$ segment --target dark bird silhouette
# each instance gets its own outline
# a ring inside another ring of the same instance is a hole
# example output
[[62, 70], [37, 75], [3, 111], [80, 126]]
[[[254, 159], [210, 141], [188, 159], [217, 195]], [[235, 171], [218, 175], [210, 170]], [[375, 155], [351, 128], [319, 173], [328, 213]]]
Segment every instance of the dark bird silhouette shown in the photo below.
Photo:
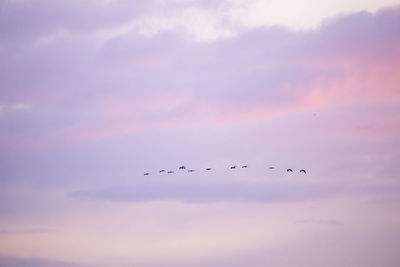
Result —
[[242, 166], [242, 168], [249, 168], [247, 167], [249, 166], [246, 165]]
[[186, 167], [184, 166], [180, 166], [179, 169], [182, 170], [186, 169]]
[[236, 166], [231, 166], [230, 169], [236, 169]]
[[287, 168], [287, 172], [293, 172], [293, 170], [289, 168], [288, 170]]
[[273, 166], [269, 167], [269, 169], [275, 169], [275, 167], [271, 167]]
[[147, 172], [143, 174], [146, 176], [151, 174]]
[[189, 172], [194, 172], [196, 170], [191, 169], [189, 170], [187, 171]]
[[302, 169], [301, 168], [300, 173], [304, 172], [302, 173], [306, 174], [306, 170]]
[[164, 169], [159, 171], [160, 173], [165, 172], [166, 172]]
[[210, 171], [212, 169], [210, 168], [206, 168], [207, 171]]
[[174, 171], [168, 171], [168, 174], [174, 173]]

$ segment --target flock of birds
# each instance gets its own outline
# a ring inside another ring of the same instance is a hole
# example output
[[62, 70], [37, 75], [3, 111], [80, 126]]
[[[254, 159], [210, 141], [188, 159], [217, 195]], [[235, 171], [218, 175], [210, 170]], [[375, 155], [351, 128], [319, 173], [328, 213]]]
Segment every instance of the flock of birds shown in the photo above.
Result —
[[[193, 169], [187, 169], [186, 166], [180, 166], [179, 169], [181, 171], [185, 171], [185, 170], [190, 173], [195, 172], [195, 170]], [[171, 174], [176, 173], [172, 170], [166, 171], [165, 169], [161, 169], [160, 171], [159, 169], [159, 173], [164, 173]], [[285, 172], [293, 173], [293, 169], [289, 168], [285, 170], [287, 171]], [[230, 169], [233, 170], [239, 168], [235, 165], [233, 166], [231, 166]], [[300, 169], [299, 172], [302, 173], [306, 174], [306, 170], [304, 169]], [[249, 167], [248, 165], [244, 165], [240, 167], [244, 169]], [[144, 175], [145, 176], [151, 175], [151, 173], [149, 172], [145, 172]], [[271, 170], [274, 169], [276, 168], [272, 166], [271, 166], [267, 168]], [[213, 170], [211, 169], [213, 168], [207, 168], [204, 170], [209, 171]]]

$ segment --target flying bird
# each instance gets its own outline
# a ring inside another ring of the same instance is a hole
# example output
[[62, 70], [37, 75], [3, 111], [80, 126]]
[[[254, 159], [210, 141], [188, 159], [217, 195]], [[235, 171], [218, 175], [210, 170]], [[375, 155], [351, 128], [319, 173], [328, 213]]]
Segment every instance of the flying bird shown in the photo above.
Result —
[[168, 174], [174, 173], [174, 171], [168, 171]]
[[246, 165], [242, 166], [242, 168], [249, 168], [247, 167], [249, 166]]
[[206, 168], [207, 171], [210, 171], [212, 169], [210, 168]]
[[146, 176], [151, 174], [147, 172], [143, 174]]
[[165, 172], [166, 172], [164, 169], [159, 171], [160, 173]]
[[293, 172], [293, 170], [289, 168], [288, 170], [287, 168], [287, 172]]
[[302, 169], [301, 168], [300, 173], [304, 172], [302, 173], [306, 174], [306, 170]]
[[236, 166], [231, 166], [230, 169], [236, 169]]
[[191, 169], [189, 170], [187, 171], [189, 172], [194, 172], [196, 170]]
[[182, 170], [186, 169], [186, 167], [184, 166], [180, 166], [179, 169]]
[[275, 167], [271, 167], [273, 166], [269, 167], [269, 169], [275, 169]]

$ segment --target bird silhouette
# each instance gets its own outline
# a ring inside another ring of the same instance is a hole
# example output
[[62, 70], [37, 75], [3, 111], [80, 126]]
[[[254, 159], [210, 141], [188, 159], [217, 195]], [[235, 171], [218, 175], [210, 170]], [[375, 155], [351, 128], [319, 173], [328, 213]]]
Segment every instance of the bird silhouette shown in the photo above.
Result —
[[[246, 165], [240, 165], [238, 166], [234, 165], [229, 167], [231, 168], [229, 169], [236, 169], [241, 167], [242, 168], [247, 168], [250, 166]], [[164, 170], [166, 169], [161, 169], [160, 171], [159, 169], [159, 173], [165, 173], [172, 174], [175, 172], [171, 170], [169, 171]], [[302, 173], [307, 174], [307, 171], [304, 169], [300, 169], [299, 172]], [[186, 170], [186, 166], [181, 166], [180, 165], [179, 170]], [[291, 168], [287, 168], [286, 171], [292, 173], [293, 173], [293, 169]], [[142, 175], [147, 176], [152, 174], [150, 172], [146, 172]], [[276, 168], [274, 166], [270, 166], [269, 165], [268, 169], [272, 170]], [[187, 172], [195, 172], [195, 170], [193, 169], [188, 169]], [[213, 169], [209, 167], [204, 170], [208, 171], [210, 171]]]

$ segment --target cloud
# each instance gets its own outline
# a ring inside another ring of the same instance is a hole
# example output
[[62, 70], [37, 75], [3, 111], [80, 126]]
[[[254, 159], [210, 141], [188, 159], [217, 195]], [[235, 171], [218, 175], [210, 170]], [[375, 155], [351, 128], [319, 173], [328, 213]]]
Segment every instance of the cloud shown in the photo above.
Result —
[[24, 258], [6, 257], [2, 256], [4, 257], [0, 257], [0, 266], [5, 267], [29, 266], [34, 267], [43, 267], [47, 266], [62, 267], [85, 267], [83, 266], [89, 267], [86, 265], [84, 265], [67, 262], [43, 259], [31, 258]]
[[16, 103], [18, 104], [14, 104], [4, 105], [6, 104], [0, 105], [0, 113], [3, 112], [3, 113], [8, 112], [16, 112], [30, 109], [31, 107], [32, 106], [27, 104], [21, 103]]
[[336, 193], [336, 189], [318, 185], [285, 184], [287, 185], [256, 182], [239, 182], [235, 181], [215, 182], [210, 181], [206, 182], [181, 181], [173, 183], [163, 183], [158, 180], [139, 184], [134, 186], [124, 186], [92, 191], [80, 191], [72, 192], [67, 195], [70, 198], [83, 199], [136, 202], [159, 201], [167, 200], [188, 203], [230, 202], [264, 202], [268, 203], [297, 201], [314, 199], [324, 195]]
[[[398, 0], [340, 1], [330, 1], [323, 4], [317, 1], [309, 1], [306, 5], [301, 2], [292, 0], [276, 1], [253, 0], [249, 1], [232, 0], [228, 1], [158, 1], [154, 0], [144, 1], [137, 1], [133, 4], [126, 0], [100, 1], [70, 1], [66, 3], [56, 3], [52, 1], [44, 0], [37, 1], [34, 6], [28, 1], [14, 1], [8, 0], [2, 2], [0, 24], [0, 31], [3, 41], [15, 45], [24, 42], [46, 43], [50, 39], [64, 34], [84, 35], [99, 33], [103, 37], [114, 37], [123, 35], [133, 30], [145, 34], [156, 34], [165, 30], [178, 29], [183, 30], [192, 35], [198, 40], [211, 40], [234, 35], [245, 28], [250, 28], [275, 25], [281, 25], [293, 29], [302, 29], [317, 28], [326, 17], [333, 17], [339, 14], [360, 11], [374, 12], [381, 7], [399, 4]], [[186, 23], [189, 19], [191, 23]]]
[[[235, 37], [218, 39], [207, 43], [198, 42], [177, 28], [146, 37], [132, 30], [99, 43], [94, 35], [98, 31], [123, 24], [111, 20], [97, 24], [91, 20], [81, 31], [66, 17], [60, 17], [61, 33], [69, 32], [52, 39], [53, 30], [37, 25], [40, 32], [26, 42], [21, 41], [26, 33], [20, 32], [21, 40], [8, 37], [0, 42], [5, 51], [1, 63], [0, 96], [2, 108], [0, 120], [0, 143], [3, 149], [3, 173], [6, 180], [34, 178], [51, 181], [73, 181], [109, 177], [114, 170], [124, 174], [133, 172], [127, 159], [134, 159], [137, 163], [134, 170], [139, 173], [156, 158], [165, 161], [171, 151], [196, 163], [207, 158], [212, 162], [244, 154], [248, 157], [265, 157], [287, 161], [290, 153], [294, 162], [299, 154], [290, 150], [296, 147], [301, 151], [316, 151], [319, 146], [338, 146], [345, 151], [341, 144], [378, 142], [384, 136], [395, 148], [394, 137], [398, 131], [399, 67], [399, 7], [384, 9], [375, 13], [360, 12], [331, 19], [315, 30], [295, 32], [281, 26], [269, 26], [241, 29]], [[5, 20], [20, 8], [27, 12], [27, 1], [10, 4]], [[41, 47], [34, 42], [44, 36], [50, 36]], [[120, 5], [126, 2], [108, 2], [111, 11]], [[361, 131], [359, 127], [368, 123], [376, 126]], [[303, 133], [296, 138], [288, 135], [294, 131]], [[152, 6], [137, 6], [139, 13]], [[117, 154], [126, 158], [118, 160], [111, 154]], [[18, 159], [26, 160], [23, 169]], [[92, 12], [106, 12], [96, 8]], [[96, 2], [96, 7], [107, 3]], [[6, 40], [10, 40], [17, 45], [10, 45]], [[66, 10], [73, 13], [74, 7]]]
[[[50, 42], [46, 47], [24, 50], [22, 57], [17, 57], [12, 48], [7, 46], [8, 55], [3, 62], [7, 67], [2, 73], [2, 87], [1, 96], [7, 105], [23, 95], [36, 105], [40, 105], [43, 111], [34, 118], [39, 123], [49, 125], [56, 121], [69, 121], [55, 131], [46, 133], [60, 140], [69, 132], [90, 136], [87, 141], [100, 132], [102, 138], [128, 134], [152, 126], [163, 128], [178, 127], [182, 125], [195, 126], [222, 125], [226, 122], [262, 121], [281, 115], [324, 108], [346, 101], [386, 101], [398, 98], [398, 43], [399, 8], [384, 9], [374, 14], [363, 12], [340, 17], [329, 21], [315, 31], [293, 32], [278, 26], [243, 30], [236, 37], [203, 44], [196, 43], [177, 29], [147, 37], [129, 31], [100, 45], [90, 36], [79, 36], [59, 42]], [[130, 105], [129, 110], [120, 116], [110, 117], [108, 113], [119, 105]], [[105, 104], [112, 95], [115, 102], [110, 107]], [[176, 103], [172, 108], [165, 108], [172, 102]], [[120, 125], [135, 125], [131, 127], [120, 127]], [[25, 79], [19, 79], [23, 73]], [[178, 103], [173, 99], [182, 99]], [[113, 131], [107, 134], [107, 128]]]
[[319, 220], [313, 219], [303, 219], [299, 220], [296, 220], [295, 223], [298, 224], [313, 224], [322, 225], [335, 226], [339, 226], [343, 225], [343, 222], [336, 220], [331, 220], [333, 219], [328, 220], [324, 219], [317, 219]]
[[[387, 238], [398, 233], [398, 214], [400, 137], [400, 72], [400, 10], [398, 6], [375, 11], [380, 4], [372, 0], [305, 5], [271, 1], [135, 1], [119, 0], [93, 1], [20, 1], [2, 1], [0, 21], [0, 207], [2, 246], [2, 255], [67, 259], [114, 266], [122, 262], [144, 266], [148, 263], [172, 266], [235, 266], [264, 265], [277, 266], [288, 254], [293, 255], [287, 265], [322, 266], [329, 259], [341, 259], [346, 264], [361, 266], [386, 258], [396, 263], [395, 240], [388, 245]], [[176, 169], [181, 163], [195, 168], [196, 173], [165, 176], [158, 175], [159, 168]], [[12, 259], [12, 265], [58, 265], [29, 259], [22, 262]], [[230, 173], [231, 164], [249, 164], [249, 168]], [[297, 170], [292, 176], [286, 175], [287, 166]], [[327, 233], [332, 234], [329, 248], [325, 247]], [[377, 236], [383, 245], [380, 250], [375, 248]], [[307, 168], [307, 176], [297, 172], [300, 168]], [[329, 12], [334, 16], [320, 24]], [[338, 222], [346, 223], [341, 227], [330, 227]], [[370, 243], [368, 257], [363, 249]], [[213, 167], [213, 172], [205, 172], [205, 167]], [[149, 177], [142, 175], [147, 171], [153, 172]], [[320, 259], [312, 256], [317, 249]], [[273, 171], [266, 169], [271, 165], [277, 168]], [[360, 12], [346, 13], [351, 10], [365, 10]], [[294, 30], [296, 22], [302, 30]]]
[[35, 39], [62, 31], [78, 33], [87, 33], [103, 27], [120, 23], [125, 21], [132, 16], [136, 16], [151, 6], [151, 1], [136, 1], [134, 5], [129, 4], [129, 1], [122, 0], [120, 1], [71, 1], [67, 3], [42, 0], [38, 1], [34, 4], [28, 1], [11, 1], [7, 0], [2, 2], [2, 7], [0, 21], [0, 31], [2, 38], [2, 42], [18, 45], [25, 42], [30, 42]]
[[29, 105], [23, 104], [16, 104], [10, 107], [12, 110], [20, 110], [29, 109], [30, 107]]
[[0, 236], [7, 236], [22, 235], [37, 234], [46, 233], [51, 231], [50, 229], [40, 228], [31, 228], [33, 229], [29, 229], [11, 230], [1, 230], [0, 228]]
[[[267, 180], [248, 180], [250, 179], [239, 180], [232, 178], [219, 179], [215, 177], [212, 179], [203, 177], [201, 180], [192, 177], [190, 181], [188, 178], [168, 180], [152, 177], [147, 180], [137, 181], [132, 185], [128, 185], [89, 190], [74, 191], [67, 194], [67, 198], [86, 200], [99, 200], [123, 202], [176, 201], [186, 203], [242, 202], [277, 203], [309, 201], [324, 198], [342, 196], [367, 195], [365, 196], [386, 195], [396, 195], [400, 190], [399, 184], [383, 185], [378, 183], [372, 184], [367, 184], [349, 180], [339, 182], [335, 181], [314, 182], [295, 181], [286, 179], [279, 181], [269, 179]], [[275, 179], [282, 179], [282, 177], [275, 177]], [[326, 221], [319, 221], [319, 223], [326, 223]]]

